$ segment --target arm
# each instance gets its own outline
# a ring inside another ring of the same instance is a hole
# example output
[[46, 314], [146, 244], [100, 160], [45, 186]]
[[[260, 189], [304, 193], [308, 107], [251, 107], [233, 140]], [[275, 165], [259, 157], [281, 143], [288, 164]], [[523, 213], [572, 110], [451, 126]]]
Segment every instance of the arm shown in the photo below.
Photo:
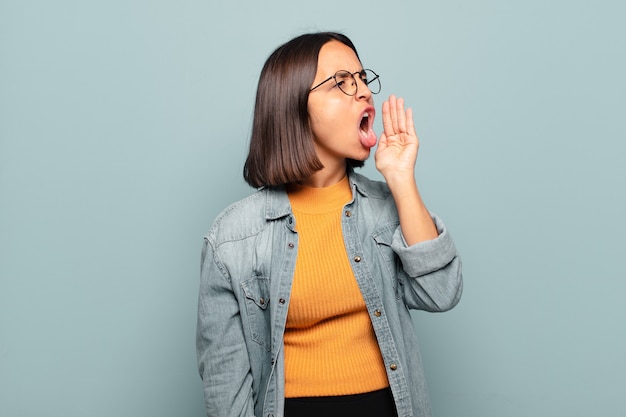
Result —
[[384, 177], [390, 189], [397, 207], [403, 236], [409, 246], [417, 243], [436, 238], [439, 235], [434, 223], [420, 195], [415, 179], [414, 171], [419, 147], [419, 142], [415, 131], [411, 108], [404, 111], [404, 102], [402, 98], [397, 99], [392, 95], [383, 104], [383, 125], [384, 131], [381, 135], [375, 156], [377, 168]]
[[391, 95], [383, 104], [383, 131], [376, 154], [376, 166], [385, 178], [397, 207], [401, 227], [394, 236], [392, 246], [402, 263], [402, 267], [410, 278], [404, 296], [406, 304], [411, 308], [433, 311], [446, 311], [458, 304], [462, 291], [462, 279], [461, 262], [453, 242], [443, 223], [437, 217], [431, 216], [420, 196], [415, 179], [414, 171], [419, 147], [419, 143], [415, 130], [411, 108], [404, 110], [404, 100]]
[[252, 391], [252, 379], [248, 354], [244, 338], [242, 323], [239, 311], [239, 306], [228, 277], [216, 261], [214, 247], [205, 239], [202, 255], [201, 281], [199, 295], [196, 345], [199, 371], [204, 385], [204, 394], [207, 416], [212, 417], [254, 417], [254, 403]]
[[408, 308], [437, 312], [447, 311], [454, 307], [460, 300], [463, 288], [462, 275], [462, 263], [449, 232], [443, 223], [437, 216], [433, 215], [432, 219], [439, 235], [434, 239], [421, 242], [411, 246], [407, 246], [400, 229], [396, 230], [392, 239], [391, 247], [398, 256], [400, 262], [397, 266], [408, 276], [403, 287], [403, 299]]

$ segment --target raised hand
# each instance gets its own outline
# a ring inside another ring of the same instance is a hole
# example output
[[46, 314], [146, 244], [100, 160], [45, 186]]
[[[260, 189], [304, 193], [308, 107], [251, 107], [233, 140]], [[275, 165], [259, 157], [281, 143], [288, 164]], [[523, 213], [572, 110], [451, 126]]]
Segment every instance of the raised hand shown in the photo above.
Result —
[[391, 95], [388, 100], [384, 102], [382, 110], [384, 131], [381, 135], [375, 155], [376, 167], [384, 177], [390, 189], [397, 207], [403, 236], [408, 245], [436, 238], [439, 234], [427, 209], [422, 200], [416, 184], [414, 171], [419, 147], [419, 142], [415, 131], [412, 112], [410, 108], [405, 111], [404, 106], [404, 100]]
[[397, 98], [393, 94], [382, 104], [383, 129], [375, 155], [376, 167], [388, 182], [413, 180], [416, 159], [418, 152], [419, 142], [415, 130], [412, 111], [409, 107], [405, 112], [403, 98]]

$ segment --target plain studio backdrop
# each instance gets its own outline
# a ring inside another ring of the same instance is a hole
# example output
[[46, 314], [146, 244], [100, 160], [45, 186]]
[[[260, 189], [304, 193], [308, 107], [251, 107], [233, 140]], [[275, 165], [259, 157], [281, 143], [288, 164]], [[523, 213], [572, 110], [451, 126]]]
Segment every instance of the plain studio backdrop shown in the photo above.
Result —
[[[280, 44], [305, 31], [341, 30], [354, 40], [365, 65], [381, 74], [383, 90], [375, 99], [379, 113], [375, 130], [381, 132], [380, 103], [390, 93], [401, 95], [413, 109], [421, 145], [416, 176], [427, 205], [448, 223], [464, 262], [465, 292], [459, 307], [445, 314], [414, 313], [436, 417], [626, 416], [625, 248], [626, 64], [625, 6], [619, 1], [484, 0], [317, 2], [273, 1], [0, 1], [0, 417], [204, 416], [202, 391], [195, 360], [195, 323], [201, 242], [214, 217], [228, 204], [252, 192], [242, 179], [257, 79], [265, 58]], [[372, 158], [361, 172], [379, 179]]]

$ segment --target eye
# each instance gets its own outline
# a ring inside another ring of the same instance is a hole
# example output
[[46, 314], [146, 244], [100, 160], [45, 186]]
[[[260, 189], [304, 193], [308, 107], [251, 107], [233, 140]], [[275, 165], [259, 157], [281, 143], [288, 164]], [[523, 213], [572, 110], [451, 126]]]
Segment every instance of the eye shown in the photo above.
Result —
[[353, 77], [350, 73], [343, 71], [339, 71], [335, 76], [335, 80], [337, 85], [341, 87], [342, 86], [350, 85], [353, 81]]

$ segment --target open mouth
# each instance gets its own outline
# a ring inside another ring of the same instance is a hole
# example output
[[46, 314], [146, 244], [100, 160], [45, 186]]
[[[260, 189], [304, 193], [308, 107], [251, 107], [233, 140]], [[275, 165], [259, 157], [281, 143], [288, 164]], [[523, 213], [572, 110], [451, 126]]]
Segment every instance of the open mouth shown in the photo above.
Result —
[[367, 108], [362, 115], [360, 122], [359, 127], [361, 131], [367, 134], [372, 128], [374, 120], [374, 116], [375, 116], [373, 108]]
[[370, 127], [369, 114], [370, 113], [366, 113], [362, 116], [360, 124], [360, 130], [364, 132], [368, 132]]
[[366, 109], [362, 115], [359, 123], [359, 127], [361, 143], [366, 147], [370, 148], [376, 144], [377, 140], [376, 135], [372, 129], [374, 121], [375, 111], [372, 107]]

